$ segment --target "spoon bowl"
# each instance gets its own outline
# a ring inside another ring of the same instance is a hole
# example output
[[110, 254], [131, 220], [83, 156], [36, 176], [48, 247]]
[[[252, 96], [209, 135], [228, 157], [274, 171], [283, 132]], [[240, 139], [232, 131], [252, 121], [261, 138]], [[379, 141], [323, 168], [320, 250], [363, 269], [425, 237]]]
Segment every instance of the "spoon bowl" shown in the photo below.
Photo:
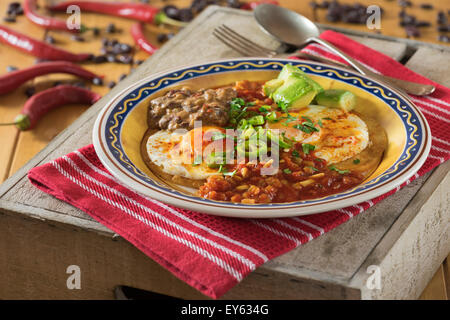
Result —
[[273, 4], [261, 4], [255, 8], [254, 13], [255, 19], [265, 32], [274, 37], [281, 42], [298, 47], [304, 47], [310, 40], [311, 38], [320, 36], [320, 32], [316, 25], [310, 20], [303, 16], [295, 12]]

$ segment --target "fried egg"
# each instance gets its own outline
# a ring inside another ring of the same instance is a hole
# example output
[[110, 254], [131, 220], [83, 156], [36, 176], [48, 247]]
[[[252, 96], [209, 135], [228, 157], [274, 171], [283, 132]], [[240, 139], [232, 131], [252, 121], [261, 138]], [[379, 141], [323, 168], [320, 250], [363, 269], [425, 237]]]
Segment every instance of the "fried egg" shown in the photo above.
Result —
[[369, 143], [369, 135], [367, 126], [363, 120], [353, 113], [348, 113], [340, 109], [315, 105], [311, 105], [305, 108], [287, 115], [281, 113], [277, 114], [279, 121], [272, 123], [267, 122], [266, 127], [272, 130], [277, 130], [286, 137], [297, 142], [310, 144], [315, 146], [315, 155], [320, 158], [326, 160], [328, 164], [338, 163], [357, 155], [367, 147]]
[[203, 159], [202, 155], [205, 155], [220, 149], [221, 141], [213, 141], [212, 136], [216, 133], [225, 133], [224, 129], [217, 127], [205, 127], [193, 128], [191, 131], [183, 130], [177, 130], [173, 131], [163, 130], [157, 132], [150, 136], [147, 141], [147, 152], [150, 159], [154, 164], [160, 167], [162, 171], [169, 174], [195, 180], [202, 180], [219, 173], [217, 168], [210, 168]]

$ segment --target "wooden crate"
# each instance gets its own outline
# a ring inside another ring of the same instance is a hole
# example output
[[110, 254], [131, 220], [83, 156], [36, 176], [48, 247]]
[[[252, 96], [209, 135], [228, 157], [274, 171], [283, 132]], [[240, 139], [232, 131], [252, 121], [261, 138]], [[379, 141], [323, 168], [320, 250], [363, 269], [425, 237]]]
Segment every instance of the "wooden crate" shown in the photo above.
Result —
[[[207, 298], [197, 291], [176, 278], [127, 242], [79, 210], [36, 189], [28, 181], [26, 175], [29, 169], [70, 152], [91, 142], [91, 130], [97, 114], [107, 101], [128, 85], [144, 77], [168, 68], [216, 59], [238, 57], [237, 53], [225, 46], [212, 35], [211, 30], [223, 22], [239, 32], [252, 35], [255, 42], [275, 48], [279, 44], [262, 32], [248, 12], [210, 6], [193, 22], [59, 135], [42, 151], [0, 187], [0, 294], [1, 298], [88, 299], [113, 298], [113, 288], [118, 285], [125, 285], [182, 298]], [[450, 250], [450, 243], [448, 230], [450, 215], [449, 194], [450, 186], [449, 161], [425, 176], [418, 179], [392, 196], [333, 230], [306, 244], [261, 266], [225, 295], [223, 299], [355, 299], [418, 298], [420, 294]], [[402, 62], [412, 69], [444, 85], [450, 86], [449, 49], [417, 42], [411, 43], [352, 33], [351, 37]], [[66, 268], [74, 264], [80, 266], [82, 274], [82, 290], [68, 290]], [[382, 290], [369, 290], [366, 286], [369, 265], [380, 265], [382, 278]]]

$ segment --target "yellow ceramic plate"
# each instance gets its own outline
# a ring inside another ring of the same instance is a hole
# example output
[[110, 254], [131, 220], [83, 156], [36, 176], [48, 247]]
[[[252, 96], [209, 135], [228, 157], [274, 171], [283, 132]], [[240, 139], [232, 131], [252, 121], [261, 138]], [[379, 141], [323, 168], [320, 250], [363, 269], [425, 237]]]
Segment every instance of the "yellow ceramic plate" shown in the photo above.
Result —
[[[93, 133], [94, 147], [104, 166], [118, 179], [126, 185], [143, 194], [172, 205], [196, 211], [217, 215], [248, 218], [266, 218], [296, 216], [322, 212], [345, 207], [369, 200], [395, 188], [412, 176], [423, 164], [429, 152], [431, 141], [430, 129], [423, 115], [409, 99], [393, 88], [383, 85], [371, 78], [341, 68], [314, 62], [279, 59], [248, 58], [221, 61], [181, 68], [152, 76], [132, 85], [119, 94], [108, 103], [98, 116]], [[230, 84], [238, 80], [267, 80], [275, 78], [283, 66], [288, 63], [297, 66], [325, 88], [346, 89], [353, 92], [358, 98], [356, 112], [364, 108], [364, 113], [374, 118], [384, 127], [388, 137], [388, 146], [380, 165], [374, 173], [360, 185], [350, 190], [322, 198], [291, 203], [263, 204], [239, 204], [215, 201], [196, 197], [190, 190], [166, 183], [153, 174], [148, 168], [141, 157], [140, 148], [142, 139], [147, 129], [147, 107], [150, 100], [161, 95], [170, 88], [187, 85], [194, 89], [214, 87]]]

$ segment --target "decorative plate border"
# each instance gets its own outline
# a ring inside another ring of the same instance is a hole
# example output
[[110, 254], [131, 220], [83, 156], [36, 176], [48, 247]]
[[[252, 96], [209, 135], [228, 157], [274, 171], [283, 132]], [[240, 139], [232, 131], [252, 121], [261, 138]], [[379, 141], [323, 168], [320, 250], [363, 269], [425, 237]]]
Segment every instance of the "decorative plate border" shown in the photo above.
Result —
[[[399, 178], [404, 173], [409, 173], [397, 181], [393, 188], [407, 180], [415, 172], [409, 172], [412, 167], [417, 169], [424, 161], [429, 151], [430, 131], [423, 115], [409, 99], [394, 89], [387, 87], [368, 77], [357, 74], [345, 69], [319, 63], [282, 59], [253, 59], [237, 59], [215, 62], [183, 68], [144, 80], [134, 85], [132, 89], [128, 89], [120, 94], [107, 105], [97, 120], [96, 127], [99, 132], [94, 132], [94, 140], [97, 152], [106, 155], [116, 168], [137, 182], [158, 192], [184, 200], [212, 206], [252, 209], [256, 208], [260, 209], [303, 208], [328, 203], [366, 193], [387, 184], [395, 178]], [[120, 136], [122, 125], [127, 116], [139, 102], [158, 91], [183, 81], [206, 75], [228, 72], [243, 71], [279, 70], [287, 63], [297, 66], [307, 74], [317, 74], [332, 79], [342, 81], [366, 91], [385, 102], [394, 110], [401, 120], [407, 133], [407, 140], [402, 154], [392, 166], [379, 176], [365, 183], [345, 192], [317, 199], [281, 204], [262, 204], [250, 205], [220, 202], [187, 195], [158, 184], [132, 164], [123, 149]]]

